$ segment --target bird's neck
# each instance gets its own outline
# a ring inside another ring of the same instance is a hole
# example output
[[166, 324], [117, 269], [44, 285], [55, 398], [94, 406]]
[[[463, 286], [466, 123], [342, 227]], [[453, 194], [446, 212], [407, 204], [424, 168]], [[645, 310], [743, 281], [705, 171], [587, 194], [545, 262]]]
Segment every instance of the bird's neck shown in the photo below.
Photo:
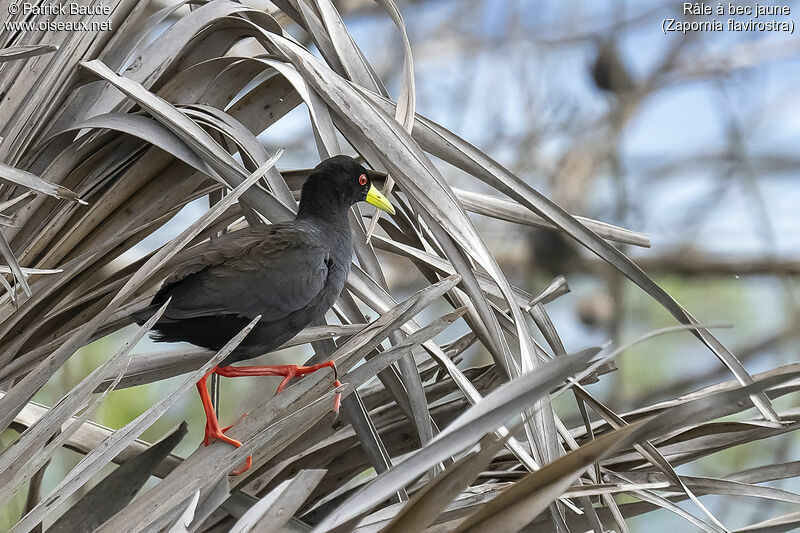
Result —
[[327, 240], [330, 247], [337, 250], [342, 254], [351, 254], [350, 226], [348, 220], [348, 215], [350, 208], [349, 202], [342, 201], [340, 194], [323, 186], [325, 182], [309, 178], [303, 186], [301, 198], [297, 216], [297, 220], [306, 221], [318, 227]]
[[309, 207], [307, 203], [301, 202], [296, 218], [299, 220], [308, 220], [326, 228], [339, 230], [343, 229], [349, 231], [348, 216], [348, 208], [328, 205], [324, 210], [321, 206]]
[[338, 209], [333, 206], [329, 205], [327, 209], [309, 209], [307, 204], [301, 203], [296, 219], [312, 225], [319, 229], [320, 233], [324, 238], [326, 243], [331, 250], [336, 250], [347, 256], [352, 253], [351, 249], [351, 232], [348, 217], [349, 208]]

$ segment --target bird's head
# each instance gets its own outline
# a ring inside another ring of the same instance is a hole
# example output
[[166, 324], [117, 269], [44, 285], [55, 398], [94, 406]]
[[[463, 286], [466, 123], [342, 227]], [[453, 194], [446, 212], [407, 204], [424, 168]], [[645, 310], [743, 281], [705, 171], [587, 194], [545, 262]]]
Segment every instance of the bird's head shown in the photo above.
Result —
[[394, 208], [385, 196], [379, 192], [373, 181], [382, 181], [387, 176], [383, 173], [365, 168], [354, 159], [344, 155], [338, 155], [321, 162], [310, 173], [302, 189], [299, 215], [315, 215], [324, 217], [329, 214], [344, 212], [357, 202], [365, 201], [390, 214], [395, 214]]

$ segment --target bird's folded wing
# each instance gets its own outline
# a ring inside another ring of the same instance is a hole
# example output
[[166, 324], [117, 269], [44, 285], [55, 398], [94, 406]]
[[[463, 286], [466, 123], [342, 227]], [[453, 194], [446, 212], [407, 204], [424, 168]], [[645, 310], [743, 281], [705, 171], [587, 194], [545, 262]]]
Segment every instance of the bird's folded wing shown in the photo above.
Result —
[[201, 249], [166, 281], [156, 297], [171, 295], [172, 301], [163, 318], [177, 320], [205, 316], [228, 315], [250, 318], [260, 315], [265, 322], [284, 318], [294, 311], [313, 305], [324, 288], [328, 274], [328, 253], [305, 235], [278, 229], [267, 234], [244, 230], [220, 239]]
[[266, 226], [250, 227], [219, 236], [179, 252], [161, 271], [172, 272], [163, 282], [162, 289], [182, 280], [188, 276], [209, 267], [220, 264], [251, 252], [253, 248], [266, 241], [276, 241], [276, 248], [290, 246], [291, 240], [286, 234], [291, 231], [285, 228], [280, 228], [276, 226]]

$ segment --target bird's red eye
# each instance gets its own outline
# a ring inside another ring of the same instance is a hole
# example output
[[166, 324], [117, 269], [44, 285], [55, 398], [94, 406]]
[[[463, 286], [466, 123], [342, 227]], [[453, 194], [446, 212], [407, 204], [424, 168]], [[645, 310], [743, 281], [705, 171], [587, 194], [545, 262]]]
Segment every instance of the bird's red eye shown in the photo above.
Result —
[[367, 184], [367, 177], [365, 174], [361, 174], [359, 177], [359, 184], [363, 186]]

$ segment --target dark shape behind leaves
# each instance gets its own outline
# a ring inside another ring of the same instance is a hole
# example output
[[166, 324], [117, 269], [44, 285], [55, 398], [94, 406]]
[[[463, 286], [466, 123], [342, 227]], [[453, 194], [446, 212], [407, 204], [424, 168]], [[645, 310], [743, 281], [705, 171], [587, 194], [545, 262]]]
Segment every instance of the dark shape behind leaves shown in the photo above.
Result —
[[636, 89], [636, 84], [632, 78], [626, 66], [623, 62], [614, 41], [607, 41], [598, 45], [597, 54], [595, 58], [591, 73], [597, 87], [602, 90], [619, 96], [627, 94]]
[[48, 529], [48, 533], [80, 533], [93, 531], [130, 503], [158, 466], [187, 434], [187, 424], [183, 421], [174, 432], [124, 464], [111, 473], [87, 493]]
[[561, 233], [545, 229], [535, 229], [530, 232], [530, 238], [532, 253], [532, 260], [538, 269], [546, 272], [549, 276], [553, 277], [563, 274], [567, 274], [582, 270], [584, 266], [582, 258], [573, 240]]

